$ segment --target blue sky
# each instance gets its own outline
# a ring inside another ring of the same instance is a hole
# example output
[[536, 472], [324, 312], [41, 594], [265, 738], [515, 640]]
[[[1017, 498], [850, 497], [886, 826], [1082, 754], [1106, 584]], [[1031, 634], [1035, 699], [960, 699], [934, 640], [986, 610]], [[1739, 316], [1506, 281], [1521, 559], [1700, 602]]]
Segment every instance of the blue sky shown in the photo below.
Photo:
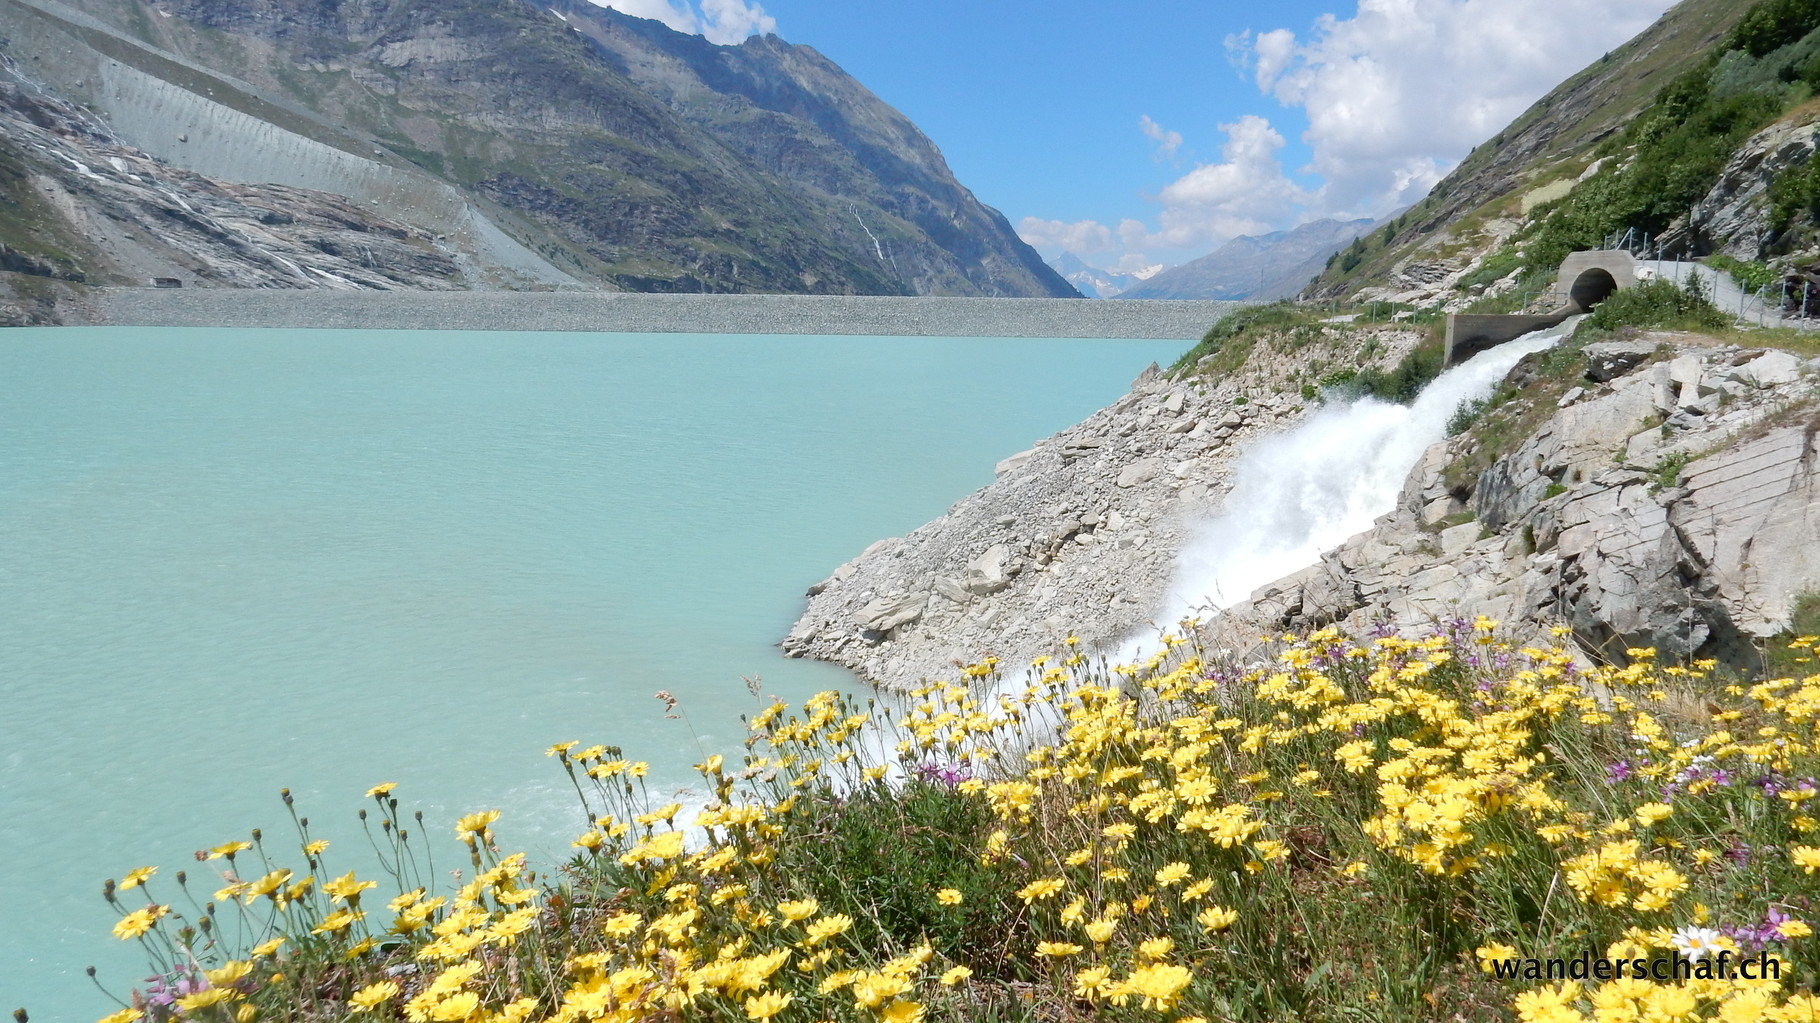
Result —
[[959, 180], [1000, 212], [1047, 258], [1071, 250], [1094, 265], [1128, 268], [1190, 260], [1236, 235], [1283, 229], [1323, 216], [1375, 218], [1418, 199], [1453, 165], [1555, 84], [1642, 30], [1672, 4], [1667, 0], [1285, 0], [1266, 5], [1215, 0], [1157, 0], [1141, 5], [930, 0], [909, 4], [857, 4], [847, 0], [609, 0], [617, 8], [728, 44], [760, 30], [818, 49], [907, 116], [939, 145]]

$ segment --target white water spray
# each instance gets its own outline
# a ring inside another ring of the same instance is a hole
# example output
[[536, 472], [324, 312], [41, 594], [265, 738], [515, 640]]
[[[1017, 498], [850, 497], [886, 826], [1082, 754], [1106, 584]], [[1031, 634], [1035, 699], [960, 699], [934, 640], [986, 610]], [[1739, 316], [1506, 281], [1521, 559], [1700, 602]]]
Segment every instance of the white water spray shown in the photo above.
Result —
[[[1444, 438], [1447, 423], [1462, 403], [1486, 397], [1524, 355], [1549, 348], [1574, 327], [1577, 317], [1559, 326], [1533, 333], [1491, 349], [1439, 375], [1409, 407], [1368, 399], [1319, 411], [1291, 431], [1259, 441], [1242, 455], [1234, 471], [1235, 483], [1219, 516], [1196, 529], [1179, 557], [1175, 577], [1156, 622], [1167, 629], [1187, 617], [1207, 618], [1211, 612], [1247, 598], [1259, 587], [1316, 563], [1321, 554], [1373, 525], [1376, 518], [1394, 509], [1403, 482], [1426, 448]], [[1141, 655], [1144, 636], [1127, 641], [1119, 659], [1128, 663]]]

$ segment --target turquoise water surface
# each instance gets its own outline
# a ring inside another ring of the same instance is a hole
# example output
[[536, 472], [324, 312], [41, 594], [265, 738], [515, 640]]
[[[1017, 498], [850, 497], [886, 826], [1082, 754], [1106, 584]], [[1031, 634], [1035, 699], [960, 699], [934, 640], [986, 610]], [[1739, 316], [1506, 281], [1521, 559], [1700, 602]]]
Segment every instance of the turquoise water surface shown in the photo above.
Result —
[[[89, 963], [120, 993], [145, 973], [137, 950], [112, 938], [100, 881], [158, 863], [161, 902], [177, 896], [169, 875], [187, 866], [206, 897], [215, 879], [190, 853], [258, 828], [290, 835], [277, 790], [288, 786], [334, 854], [364, 845], [354, 816], [369, 785], [393, 780], [441, 841], [461, 812], [502, 807], [500, 843], [557, 862], [582, 822], [560, 769], [542, 753], [555, 740], [615, 743], [651, 763], [654, 792], [685, 786], [704, 751], [737, 752], [751, 677], [785, 700], [854, 683], [843, 670], [782, 658], [775, 646], [801, 608], [803, 589], [879, 537], [904, 534], [991, 479], [993, 462], [1115, 400], [1144, 365], [1177, 357], [1185, 342], [520, 333], [50, 328], [0, 332], [0, 921], [0, 1013], [25, 1005], [36, 1022], [92, 1019], [113, 1008], [81, 974]], [[675, 693], [687, 721], [665, 720], [657, 690]]]

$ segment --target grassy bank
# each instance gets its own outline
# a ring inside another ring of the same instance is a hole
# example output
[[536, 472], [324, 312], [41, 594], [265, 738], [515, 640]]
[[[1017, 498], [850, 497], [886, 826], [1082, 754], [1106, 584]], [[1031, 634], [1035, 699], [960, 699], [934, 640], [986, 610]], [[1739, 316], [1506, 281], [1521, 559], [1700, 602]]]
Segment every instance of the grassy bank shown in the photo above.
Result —
[[[813, 1020], [906, 1023], [928, 1020], [1289, 1020], [1293, 1019], [1788, 1020], [1815, 1018], [1820, 945], [1810, 936], [1820, 845], [1814, 806], [1820, 690], [1811, 635], [1793, 638], [1789, 676], [1752, 682], [1714, 678], [1709, 664], [1663, 665], [1636, 649], [1628, 666], [1581, 671], [1562, 650], [1514, 647], [1486, 621], [1451, 623], [1429, 637], [1280, 636], [1251, 668], [1213, 662], [1187, 643], [1148, 665], [1107, 669], [1076, 655], [1001, 698], [991, 662], [921, 692], [897, 720], [833, 694], [758, 714], [739, 762], [711, 755], [697, 767], [713, 800], [700, 813], [646, 802], [640, 765], [615, 748], [562, 743], [549, 751], [595, 822], [557, 877], [538, 880], [502, 840], [497, 809], [457, 822], [459, 878], [447, 884], [448, 837], [428, 832], [382, 784], [362, 818], [391, 876], [339, 874], [328, 844], [300, 820], [296, 835], [224, 842], [185, 875], [138, 869], [108, 887], [122, 939], [142, 944], [165, 981], [109, 1020]], [[1497, 978], [1486, 968], [1525, 957], [1711, 961], [1718, 951], [1776, 959], [1782, 979], [1554, 980]]]

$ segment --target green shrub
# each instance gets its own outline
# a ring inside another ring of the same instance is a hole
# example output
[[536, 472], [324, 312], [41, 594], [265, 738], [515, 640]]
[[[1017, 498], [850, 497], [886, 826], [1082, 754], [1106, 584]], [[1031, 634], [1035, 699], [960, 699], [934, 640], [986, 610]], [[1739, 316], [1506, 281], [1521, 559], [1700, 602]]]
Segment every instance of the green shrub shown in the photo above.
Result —
[[1431, 336], [1406, 355], [1389, 372], [1373, 366], [1357, 371], [1341, 388], [1352, 397], [1369, 396], [1380, 400], [1405, 404], [1411, 402], [1426, 385], [1441, 373], [1444, 356], [1443, 344], [1439, 338]]
[[1598, 305], [1582, 324], [1582, 329], [1613, 331], [1622, 326], [1693, 330], [1716, 330], [1726, 326], [1731, 320], [1710, 302], [1697, 284], [1684, 288], [1670, 281], [1657, 279], [1643, 282], [1632, 288], [1617, 291]]
[[[1804, 215], [1810, 218], [1820, 218], [1820, 161], [1811, 159], [1782, 168], [1772, 180], [1768, 189], [1770, 227], [1776, 231], [1784, 231], [1797, 216]], [[1820, 62], [1815, 70], [1820, 76]]]
[[1453, 437], [1465, 432], [1482, 417], [1489, 407], [1489, 400], [1481, 398], [1460, 404], [1446, 425], [1446, 437]]
[[[938, 952], [984, 976], [997, 976], [1028, 958], [1030, 942], [1016, 943], [1003, 927], [1003, 919], [1016, 904], [1014, 884], [1005, 873], [982, 863], [977, 853], [994, 821], [984, 799], [956, 795], [948, 785], [912, 780], [899, 791], [871, 787], [846, 800], [826, 799], [818, 811], [796, 815], [789, 822], [773, 869], [780, 875], [803, 878], [807, 893], [829, 910], [853, 917], [853, 938], [867, 948], [911, 947], [926, 938]], [[945, 888], [961, 892], [963, 903], [953, 907], [939, 905], [929, 894]]]
[[1358, 376], [1358, 370], [1350, 368], [1343, 368], [1326, 373], [1317, 381], [1322, 389], [1340, 389], [1345, 388]]
[[1679, 484], [1682, 472], [1690, 460], [1689, 453], [1682, 451], [1661, 457], [1651, 471], [1648, 490], [1653, 495], [1663, 490], [1673, 488]]
[[1765, 263], [1758, 261], [1745, 261], [1721, 254], [1716, 254], [1705, 259], [1707, 265], [1729, 274], [1748, 290], [1755, 291], [1777, 282], [1780, 276]]
[[1812, 637], [1820, 633], [1820, 592], [1809, 592], [1798, 597], [1793, 611], [1790, 629], [1771, 639], [1764, 650], [1766, 676], [1771, 678], [1813, 676], [1817, 672]]
[[1195, 369], [1200, 362], [1210, 356], [1218, 357], [1204, 369], [1209, 376], [1221, 376], [1235, 371], [1244, 364], [1254, 341], [1253, 335], [1261, 331], [1283, 330], [1307, 323], [1314, 316], [1311, 311], [1286, 300], [1270, 304], [1242, 306], [1226, 314], [1208, 330], [1201, 341], [1182, 356], [1171, 366], [1169, 372], [1174, 375]]
[[1733, 28], [1727, 40], [1727, 49], [1741, 49], [1759, 58], [1781, 47], [1797, 41], [1820, 26], [1820, 0], [1763, 0], [1746, 13]]

